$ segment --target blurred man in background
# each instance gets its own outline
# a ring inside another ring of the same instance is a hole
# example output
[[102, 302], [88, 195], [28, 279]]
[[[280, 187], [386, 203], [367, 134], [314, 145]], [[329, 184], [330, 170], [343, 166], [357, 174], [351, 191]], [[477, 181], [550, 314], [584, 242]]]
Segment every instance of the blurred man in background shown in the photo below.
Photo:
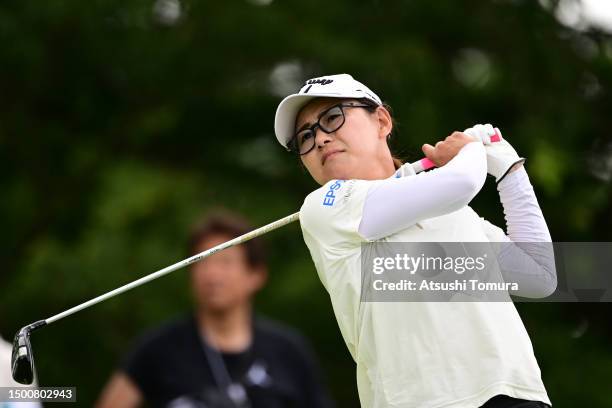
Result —
[[[309, 346], [295, 331], [253, 315], [252, 301], [254, 296], [265, 284], [267, 277], [266, 261], [262, 244], [257, 238], [240, 245], [223, 250], [193, 265], [191, 271], [191, 283], [195, 306], [195, 314], [167, 324], [145, 335], [123, 361], [121, 367], [111, 378], [99, 398], [98, 408], [136, 407], [145, 401], [151, 406], [178, 407], [313, 407], [329, 407], [330, 402]], [[196, 254], [250, 231], [252, 227], [239, 216], [226, 213], [217, 213], [196, 226], [190, 238], [189, 247], [191, 254]]]

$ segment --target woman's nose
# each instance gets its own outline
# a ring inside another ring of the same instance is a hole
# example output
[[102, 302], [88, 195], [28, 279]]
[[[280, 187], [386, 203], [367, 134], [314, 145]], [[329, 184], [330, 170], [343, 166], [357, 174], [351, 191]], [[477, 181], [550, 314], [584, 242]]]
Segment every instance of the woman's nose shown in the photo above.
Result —
[[317, 129], [316, 131], [315, 138], [316, 147], [321, 148], [326, 144], [332, 141], [332, 135], [322, 131], [321, 129]]

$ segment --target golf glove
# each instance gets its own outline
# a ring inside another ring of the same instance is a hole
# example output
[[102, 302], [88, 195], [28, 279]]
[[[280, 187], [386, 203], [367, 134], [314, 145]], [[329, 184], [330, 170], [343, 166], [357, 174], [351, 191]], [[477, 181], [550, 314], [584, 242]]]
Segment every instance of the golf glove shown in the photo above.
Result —
[[499, 137], [499, 141], [491, 142], [491, 136], [495, 135], [496, 131], [490, 123], [484, 125], [478, 124], [473, 127], [465, 130], [464, 133], [482, 140], [485, 145], [485, 149], [487, 158], [487, 173], [495, 177], [497, 184], [501, 181], [515, 164], [519, 163], [523, 163], [526, 159], [519, 156], [513, 147], [501, 136], [501, 132], [497, 131]]

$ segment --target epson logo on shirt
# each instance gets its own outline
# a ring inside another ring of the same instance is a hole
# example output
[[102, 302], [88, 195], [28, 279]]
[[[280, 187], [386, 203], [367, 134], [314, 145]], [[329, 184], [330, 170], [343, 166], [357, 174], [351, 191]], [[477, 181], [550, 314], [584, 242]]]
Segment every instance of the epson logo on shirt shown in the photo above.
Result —
[[333, 206], [334, 203], [337, 196], [336, 194], [336, 190], [338, 190], [342, 185], [345, 181], [346, 180], [336, 180], [335, 182], [330, 185], [328, 190], [325, 195], [323, 201], [323, 205], [326, 206]]

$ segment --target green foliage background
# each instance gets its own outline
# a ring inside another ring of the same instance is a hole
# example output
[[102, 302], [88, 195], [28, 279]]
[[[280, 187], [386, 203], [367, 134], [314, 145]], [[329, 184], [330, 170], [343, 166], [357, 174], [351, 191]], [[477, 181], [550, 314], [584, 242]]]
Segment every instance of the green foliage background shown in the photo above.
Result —
[[[272, 126], [281, 74], [300, 80], [323, 74], [349, 72], [373, 89], [393, 106], [399, 125], [395, 145], [406, 160], [420, 158], [420, 146], [477, 123], [495, 123], [527, 161], [527, 168], [555, 241], [612, 241], [611, 159], [612, 36], [596, 30], [577, 31], [560, 25], [538, 2], [525, 0], [459, 1], [393, 0], [275, 1], [268, 5], [245, 1], [182, 1], [182, 18], [167, 25], [155, 15], [153, 0], [7, 1], [0, 3], [0, 264], [0, 331], [6, 340], [27, 323], [44, 318], [183, 258], [188, 227], [208, 208], [222, 206], [244, 213], [258, 226], [297, 211], [307, 193], [317, 187], [296, 161], [275, 142]], [[185, 270], [128, 293], [35, 333], [32, 338], [41, 384], [78, 386], [79, 406], [90, 406], [126, 348], [140, 332], [190, 308]], [[533, 342], [549, 393], [556, 407], [612, 407], [612, 398], [607, 390], [612, 363], [610, 309], [608, 304], [535, 304], [517, 304]], [[261, 313], [298, 327], [314, 343], [339, 407], [357, 406], [354, 367], [337, 329], [327, 294], [319, 283], [297, 224], [267, 235], [271, 256], [271, 280], [256, 302]], [[489, 180], [472, 205], [481, 215], [502, 227], [505, 223], [493, 181]]]

